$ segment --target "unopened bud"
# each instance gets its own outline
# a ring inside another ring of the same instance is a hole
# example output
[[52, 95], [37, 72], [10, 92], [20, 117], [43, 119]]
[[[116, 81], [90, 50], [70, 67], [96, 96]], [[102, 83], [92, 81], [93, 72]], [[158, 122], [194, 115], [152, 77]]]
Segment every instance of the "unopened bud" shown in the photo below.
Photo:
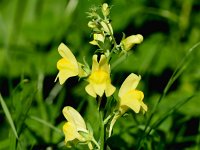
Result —
[[99, 47], [98, 41], [99, 43], [99, 41], [103, 43], [105, 38], [102, 34], [93, 34], [93, 41], [88, 42], [93, 45], [98, 45]]
[[96, 23], [92, 21], [89, 21], [88, 23], [88, 27], [92, 28], [92, 29], [97, 27]]
[[110, 9], [107, 3], [104, 3], [102, 6], [102, 12], [105, 17], [107, 17], [110, 13]]
[[112, 34], [113, 34], [113, 30], [111, 24], [109, 23], [107, 23], [103, 21], [100, 22], [100, 23], [102, 27], [104, 32], [108, 33], [109, 35]]
[[132, 35], [122, 40], [121, 43], [120, 43], [123, 50], [128, 51], [136, 44], [140, 44], [143, 40], [143, 36], [140, 34], [136, 34], [138, 35]]

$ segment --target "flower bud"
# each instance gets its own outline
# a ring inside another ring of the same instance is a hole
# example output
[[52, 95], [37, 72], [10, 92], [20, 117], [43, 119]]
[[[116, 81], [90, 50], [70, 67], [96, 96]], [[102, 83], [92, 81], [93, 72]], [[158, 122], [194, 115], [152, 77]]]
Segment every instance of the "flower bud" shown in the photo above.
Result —
[[113, 30], [111, 24], [109, 23], [107, 23], [103, 21], [100, 22], [100, 23], [104, 32], [108, 33], [109, 35], [112, 34], [113, 34]]
[[136, 44], [140, 44], [143, 40], [143, 36], [140, 34], [136, 34], [138, 35], [132, 35], [122, 40], [121, 43], [120, 43], [123, 50], [128, 51]]
[[102, 6], [102, 12], [105, 17], [107, 17], [109, 15], [110, 11], [109, 7], [107, 3], [104, 3]]
[[88, 23], [88, 27], [92, 28], [92, 29], [97, 27], [96, 23], [92, 21], [89, 21]]
[[98, 34], [97, 33], [93, 34], [93, 41], [88, 42], [93, 45], [98, 45], [99, 47], [99, 43], [97, 42], [102, 42], [103, 43], [105, 38], [102, 34]]

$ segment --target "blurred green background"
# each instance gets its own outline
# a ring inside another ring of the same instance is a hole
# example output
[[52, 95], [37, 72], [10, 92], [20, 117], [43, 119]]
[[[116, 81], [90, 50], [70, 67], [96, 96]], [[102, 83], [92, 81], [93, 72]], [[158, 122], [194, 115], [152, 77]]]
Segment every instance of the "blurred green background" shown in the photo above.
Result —
[[[86, 82], [78, 82], [78, 78], [71, 78], [62, 86], [54, 82], [57, 72], [56, 63], [60, 57], [57, 51], [58, 45], [62, 42], [68, 46], [76, 57], [78, 61], [83, 62], [83, 56], [91, 65], [91, 57], [97, 47], [93, 46], [88, 43], [91, 39], [91, 31], [87, 25], [89, 19], [86, 14], [92, 6], [100, 6], [104, 1], [112, 6], [111, 13], [111, 21], [117, 42], [119, 43], [122, 37], [122, 31], [128, 36], [134, 34], [141, 34], [145, 37], [143, 43], [134, 48], [127, 59], [113, 66], [112, 75], [112, 82], [118, 89], [125, 78], [132, 72], [142, 75], [142, 80], [138, 88], [144, 91], [145, 97], [144, 102], [148, 105], [149, 111], [145, 116], [132, 114], [120, 119], [115, 126], [113, 136], [108, 142], [111, 148], [123, 150], [136, 148], [138, 139], [142, 134], [143, 127], [153, 108], [157, 100], [163, 92], [165, 87], [171, 76], [188, 52], [190, 48], [200, 41], [200, 2], [197, 0], [176, 0], [170, 1], [148, 0], [112, 0], [106, 1], [94, 0], [0, 0], [0, 92], [10, 112], [19, 136], [19, 142], [15, 137], [1, 106], [0, 111], [0, 149], [44, 149], [50, 148], [55, 149], [65, 149], [64, 142], [64, 137], [60, 131], [65, 120], [61, 112], [62, 108], [67, 105], [77, 108], [87, 121], [95, 128], [95, 117], [92, 113], [96, 107], [95, 101], [87, 95], [84, 89]], [[183, 62], [183, 70], [171, 87], [156, 109], [153, 121], [159, 120], [165, 113], [170, 111], [172, 107], [190, 97], [194, 96], [178, 109], [175, 109], [172, 114], [168, 115], [160, 125], [156, 127], [155, 131], [146, 138], [146, 142], [144, 142], [143, 149], [200, 149], [200, 48], [198, 47], [189, 53], [189, 55]], [[118, 59], [120, 58], [116, 57], [113, 62]]]

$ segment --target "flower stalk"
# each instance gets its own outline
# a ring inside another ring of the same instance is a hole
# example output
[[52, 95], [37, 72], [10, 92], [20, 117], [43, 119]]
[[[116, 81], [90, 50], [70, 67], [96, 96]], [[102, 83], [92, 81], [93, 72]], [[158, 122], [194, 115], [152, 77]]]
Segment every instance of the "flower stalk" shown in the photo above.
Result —
[[68, 78], [76, 76], [80, 78], [84, 78], [87, 83], [85, 90], [88, 95], [92, 97], [96, 100], [97, 110], [100, 122], [98, 127], [99, 129], [97, 134], [99, 139], [97, 143], [93, 135], [93, 129], [87, 128], [91, 126], [86, 126], [85, 120], [83, 118], [75, 109], [70, 106], [63, 107], [63, 114], [67, 121], [63, 126], [63, 130], [65, 137], [65, 141], [66, 145], [73, 143], [78, 141], [83, 144], [87, 144], [89, 149], [95, 149], [101, 150], [110, 149], [107, 143], [108, 138], [112, 136], [113, 129], [115, 124], [120, 117], [126, 112], [130, 109], [134, 111], [132, 112], [139, 113], [141, 109], [143, 112], [147, 112], [147, 105], [143, 101], [144, 97], [144, 93], [136, 88], [142, 76], [132, 73], [128, 76], [122, 84], [116, 97], [114, 94], [116, 91], [116, 87], [112, 83], [112, 68], [110, 66], [112, 62], [111, 59], [114, 55], [119, 55], [119, 60], [124, 59], [123, 53], [131, 50], [135, 44], [140, 44], [143, 40], [143, 36], [139, 34], [126, 37], [125, 39], [125, 34], [118, 45], [114, 36], [114, 32], [109, 18], [110, 12], [110, 8], [108, 4], [104, 3], [101, 7], [101, 14], [98, 14], [98, 9], [91, 9], [91, 12], [88, 13], [90, 20], [88, 23], [88, 27], [91, 28], [93, 36], [93, 40], [89, 42], [91, 44], [97, 47], [97, 50], [93, 52], [91, 69], [85, 59], [83, 64], [77, 61], [75, 57], [72, 52], [65, 44], [61, 43], [58, 48], [58, 52], [62, 57], [57, 63], [57, 67], [59, 71], [55, 81], [58, 79], [60, 84], [64, 84]]

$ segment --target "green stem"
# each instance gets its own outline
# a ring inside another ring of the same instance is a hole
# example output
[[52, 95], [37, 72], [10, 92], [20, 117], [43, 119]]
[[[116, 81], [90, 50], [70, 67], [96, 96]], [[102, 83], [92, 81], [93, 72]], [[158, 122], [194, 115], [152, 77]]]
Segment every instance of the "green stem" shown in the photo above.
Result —
[[[112, 32], [110, 27], [107, 22], [103, 20], [103, 21], [106, 25], [110, 33], [111, 38], [112, 38], [114, 45], [114, 46], [110, 52], [109, 58], [110, 57], [115, 49], [117, 49], [117, 44], [114, 36]], [[108, 60], [109, 60], [109, 59], [108, 58]]]
[[103, 112], [101, 111], [99, 112], [101, 124], [100, 129], [100, 150], [104, 150], [105, 144], [104, 146], [105, 142], [104, 144], [105, 140], [105, 132], [103, 118]]
[[100, 147], [96, 140], [93, 138], [92, 141], [97, 147], [97, 149], [100, 149]]
[[101, 105], [102, 97], [98, 96], [97, 96], [98, 109], [99, 112], [100, 110]]

